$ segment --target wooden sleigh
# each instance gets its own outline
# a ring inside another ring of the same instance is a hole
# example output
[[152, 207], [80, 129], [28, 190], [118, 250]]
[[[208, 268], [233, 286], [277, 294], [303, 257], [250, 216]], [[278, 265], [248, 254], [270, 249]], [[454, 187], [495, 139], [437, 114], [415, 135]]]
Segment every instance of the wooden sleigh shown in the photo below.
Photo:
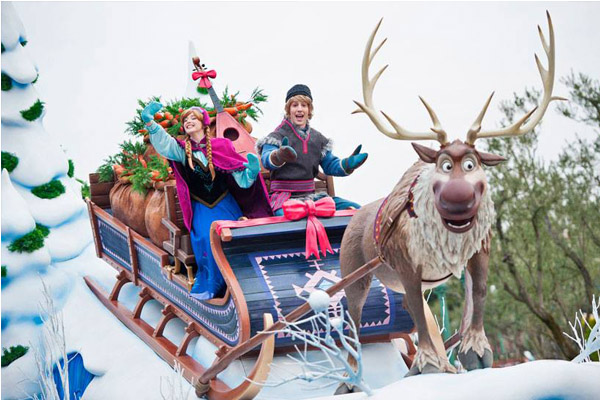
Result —
[[[319, 218], [325, 229], [334, 252], [319, 260], [305, 258], [306, 220], [291, 221], [282, 216], [241, 221], [217, 221], [212, 224], [210, 236], [213, 254], [227, 285], [225, 297], [202, 301], [188, 296], [193, 284], [196, 266], [189, 233], [185, 227], [175, 188], [165, 185], [166, 216], [162, 222], [169, 232], [169, 238], [160, 248], [111, 215], [108, 195], [114, 183], [99, 183], [97, 174], [90, 174], [91, 197], [88, 206], [97, 254], [118, 271], [117, 280], [109, 294], [87, 276], [84, 280], [103, 304], [160, 356], [172, 366], [179, 362], [186, 380], [196, 383], [196, 393], [212, 399], [251, 399], [260, 391], [261, 386], [254, 383], [266, 381], [275, 350], [284, 351], [291, 349], [291, 339], [281, 334], [273, 335], [271, 331], [281, 329], [284, 320], [292, 322], [312, 311], [304, 299], [315, 289], [326, 290], [334, 302], [340, 302], [347, 309], [344, 288], [381, 264], [377, 259], [342, 280], [339, 265], [339, 250], [342, 236], [354, 210], [339, 211], [331, 218]], [[360, 328], [361, 342], [387, 341], [403, 336], [409, 349], [402, 355], [409, 367], [416, 351], [407, 333], [414, 331], [413, 323], [402, 305], [403, 295], [390, 291], [374, 278], [365, 304]], [[217, 111], [215, 135], [231, 139], [237, 152], [243, 154], [253, 151], [255, 141], [221, 106], [213, 88], [209, 87], [209, 93]], [[236, 359], [251, 351], [258, 351], [258, 357], [246, 380], [236, 387], [230, 387], [216, 376]], [[206, 369], [187, 353], [191, 340], [200, 335], [217, 346], [217, 359]], [[143, 308], [152, 298], [163, 305], [162, 316], [154, 327], [141, 318]], [[180, 343], [173, 343], [163, 335], [166, 325], [176, 317], [185, 323], [185, 333]], [[132, 311], [119, 301], [120, 290], [128, 283], [139, 286], [139, 300]], [[315, 183], [317, 193], [323, 191], [334, 197], [333, 178], [320, 174]], [[194, 59], [197, 71], [203, 72], [199, 59]], [[269, 186], [269, 172], [263, 172], [265, 183]], [[426, 307], [432, 324], [433, 320], [430, 310]]]
[[[265, 382], [274, 352], [291, 350], [291, 339], [282, 335], [260, 335], [283, 316], [288, 320], [294, 320], [309, 312], [304, 300], [312, 290], [339, 287], [346, 284], [341, 278], [339, 267], [339, 249], [342, 236], [354, 210], [338, 211], [334, 217], [321, 219], [335, 253], [319, 259], [305, 259], [305, 220], [289, 221], [284, 216], [242, 221], [216, 221], [211, 228], [211, 243], [214, 256], [227, 284], [227, 291], [223, 298], [201, 301], [188, 296], [195, 271], [194, 258], [174, 187], [165, 187], [167, 215], [163, 220], [171, 235], [161, 249], [111, 215], [108, 194], [113, 183], [98, 183], [97, 174], [90, 174], [91, 196], [88, 206], [97, 254], [118, 271], [116, 282], [109, 294], [89, 276], [84, 278], [91, 290], [112, 313], [160, 356], [172, 366], [179, 362], [186, 380], [198, 382], [207, 370], [188, 354], [188, 346], [195, 337], [202, 336], [217, 347], [217, 360], [227, 357], [224, 364], [229, 364], [232, 349], [244, 353], [260, 348], [257, 361], [247, 380], [237, 387], [231, 388], [217, 378], [212, 379], [206, 389], [210, 399], [252, 398], [260, 389], [254, 382]], [[412, 320], [402, 306], [402, 295], [388, 290], [374, 278], [363, 314], [361, 326], [361, 342], [388, 341], [397, 337], [404, 337], [413, 330]], [[138, 301], [132, 311], [118, 300], [121, 288], [130, 283], [141, 288]], [[175, 317], [185, 322], [185, 333], [180, 343], [173, 343], [163, 335], [166, 326]], [[162, 304], [162, 317], [153, 327], [141, 318], [144, 307], [152, 298]], [[316, 182], [317, 190], [333, 194], [333, 183], [330, 176]], [[343, 290], [331, 297], [346, 306]], [[406, 361], [410, 364], [414, 348], [408, 339], [410, 350]], [[304, 306], [302, 314], [296, 311]]]

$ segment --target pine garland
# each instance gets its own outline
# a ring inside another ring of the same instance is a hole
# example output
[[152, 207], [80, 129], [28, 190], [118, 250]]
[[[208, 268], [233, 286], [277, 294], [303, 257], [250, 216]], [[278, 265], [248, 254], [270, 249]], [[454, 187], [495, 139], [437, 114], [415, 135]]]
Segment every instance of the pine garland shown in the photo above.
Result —
[[61, 181], [55, 179], [49, 182], [49, 183], [34, 187], [31, 191], [34, 195], [40, 198], [45, 199], [52, 199], [57, 197], [64, 193], [65, 193], [65, 188]]
[[9, 349], [3, 348], [3, 353], [1, 357], [1, 367], [5, 367], [9, 365], [16, 360], [25, 355], [28, 351], [30, 347], [19, 345], [15, 346], [11, 346]]
[[7, 74], [3, 73], [1, 73], [1, 90], [3, 91], [7, 91], [12, 89], [13, 83], [12, 85], [12, 80]]
[[114, 176], [113, 165], [118, 164], [116, 156], [110, 156], [105, 159], [103, 163], [96, 171], [99, 175], [99, 182], [110, 182], [114, 180]]
[[7, 152], [2, 151], [1, 154], [1, 167], [2, 169], [6, 169], [9, 173], [13, 171], [17, 166], [19, 162], [19, 159], [14, 154]]
[[68, 159], [68, 171], [67, 173], [68, 177], [73, 178], [74, 174], [74, 164], [72, 160], [70, 159]]
[[8, 246], [8, 250], [12, 252], [16, 252], [21, 253], [25, 252], [27, 253], [31, 253], [43, 247], [44, 245], [44, 240], [49, 234], [49, 228], [43, 225], [36, 223], [36, 228], [30, 232], [23, 236], [17, 239]]
[[35, 120], [41, 116], [44, 109], [44, 102], [43, 102], [38, 99], [28, 110], [19, 111], [24, 119], [31, 122]]
[[81, 193], [82, 199], [91, 198], [90, 187], [87, 181], [85, 181], [76, 178], [77, 181], [82, 185], [81, 189]]

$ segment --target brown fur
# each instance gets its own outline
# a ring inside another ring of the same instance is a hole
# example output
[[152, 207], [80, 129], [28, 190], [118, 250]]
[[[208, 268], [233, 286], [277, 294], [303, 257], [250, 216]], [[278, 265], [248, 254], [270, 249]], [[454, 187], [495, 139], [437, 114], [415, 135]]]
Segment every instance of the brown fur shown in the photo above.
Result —
[[[422, 279], [441, 279], [451, 274], [458, 275], [468, 263], [474, 284], [474, 311], [470, 329], [468, 333], [469, 343], [460, 348], [465, 353], [472, 349], [482, 357], [482, 349], [489, 349], [483, 330], [483, 312], [491, 220], [494, 213], [489, 194], [485, 193], [476, 217], [476, 223], [470, 231], [458, 234], [447, 231], [443, 226], [441, 218], [435, 208], [431, 186], [435, 172], [434, 165], [419, 161], [409, 168], [394, 188], [382, 210], [382, 232], [379, 239], [385, 241], [381, 247], [384, 264], [373, 273], [388, 288], [405, 294], [404, 302], [412, 317], [419, 335], [419, 348], [411, 373], [434, 372], [454, 372], [454, 368], [449, 364], [445, 354], [439, 354], [436, 350], [427, 327], [424, 309], [423, 290], [434, 287], [444, 282], [424, 283]], [[342, 276], [346, 276], [380, 254], [373, 237], [373, 225], [383, 198], [361, 208], [350, 221], [342, 240], [340, 260]], [[350, 316], [358, 327], [363, 307], [372, 278], [371, 274], [364, 277], [346, 289]], [[412, 190], [417, 218], [411, 218], [405, 208], [408, 201], [409, 191], [417, 175], [420, 179]], [[441, 266], [433, 264], [447, 253], [450, 260], [441, 259]], [[415, 260], [426, 260], [423, 264]], [[349, 357], [350, 363], [356, 363]], [[422, 238], [415, 241], [415, 237]]]

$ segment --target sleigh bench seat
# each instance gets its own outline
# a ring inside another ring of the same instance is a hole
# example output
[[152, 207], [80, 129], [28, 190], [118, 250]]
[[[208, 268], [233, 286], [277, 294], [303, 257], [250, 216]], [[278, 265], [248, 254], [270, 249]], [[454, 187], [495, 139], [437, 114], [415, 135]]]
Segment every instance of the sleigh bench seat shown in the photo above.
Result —
[[[183, 216], [177, 195], [176, 187], [172, 186], [165, 186], [166, 217], [163, 218], [162, 223], [169, 231], [170, 236], [169, 240], [163, 242], [163, 247], [174, 259], [173, 273], [177, 274], [181, 273], [181, 263], [186, 267], [188, 279], [186, 283], [190, 288], [193, 283], [193, 278], [195, 270], [195, 259], [192, 247], [190, 234], [183, 221]], [[331, 196], [335, 195], [334, 185], [332, 177], [320, 173], [315, 181], [316, 193], [325, 192]], [[270, 171], [263, 171], [262, 176], [269, 191], [270, 189]]]

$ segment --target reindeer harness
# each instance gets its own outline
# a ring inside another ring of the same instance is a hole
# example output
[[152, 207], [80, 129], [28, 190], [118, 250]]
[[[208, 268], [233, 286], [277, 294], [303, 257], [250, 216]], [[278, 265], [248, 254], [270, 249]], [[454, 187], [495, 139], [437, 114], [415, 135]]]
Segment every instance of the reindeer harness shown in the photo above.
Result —
[[[409, 188], [407, 197], [402, 197], [394, 198], [390, 201], [390, 194], [385, 198], [379, 208], [376, 215], [373, 227], [373, 237], [379, 258], [385, 263], [385, 260], [383, 252], [388, 241], [396, 227], [402, 213], [406, 211], [411, 218], [418, 218], [414, 208], [414, 199], [413, 190], [417, 183], [420, 176], [419, 173], [412, 183]], [[444, 281], [451, 277], [452, 273], [441, 278], [433, 280], [422, 279], [422, 282], [433, 283]], [[389, 201], [390, 205], [386, 207]], [[390, 204], [394, 202], [397, 204]]]

